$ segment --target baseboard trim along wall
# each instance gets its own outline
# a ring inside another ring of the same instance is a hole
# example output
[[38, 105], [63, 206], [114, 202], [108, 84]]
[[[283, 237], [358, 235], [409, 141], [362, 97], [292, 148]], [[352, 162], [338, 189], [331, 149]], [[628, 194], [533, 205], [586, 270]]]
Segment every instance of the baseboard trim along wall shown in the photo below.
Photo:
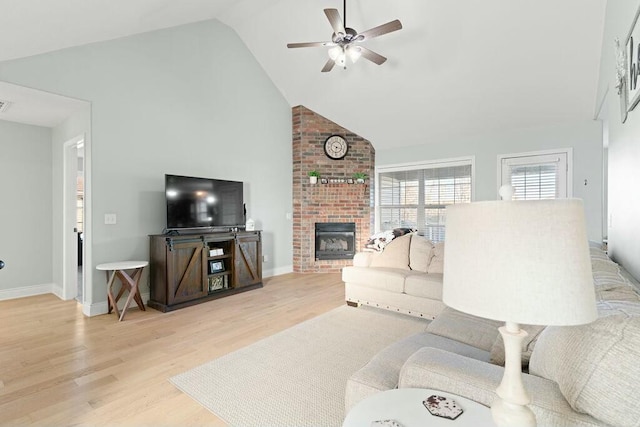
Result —
[[266, 278], [279, 275], [291, 273], [293, 272], [293, 265], [271, 269], [263, 270], [263, 278]]
[[34, 285], [15, 288], [3, 290], [0, 290], [0, 300], [7, 300], [25, 297], [45, 294], [50, 293], [54, 293], [54, 286], [53, 282], [48, 284]]

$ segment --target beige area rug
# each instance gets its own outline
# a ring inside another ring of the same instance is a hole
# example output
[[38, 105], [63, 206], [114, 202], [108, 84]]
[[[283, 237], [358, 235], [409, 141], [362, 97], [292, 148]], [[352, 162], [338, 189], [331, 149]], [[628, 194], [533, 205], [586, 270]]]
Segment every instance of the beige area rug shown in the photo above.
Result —
[[351, 374], [367, 363], [379, 350], [404, 337], [424, 330], [429, 321], [367, 307], [353, 308], [345, 305], [186, 372], [171, 378], [173, 384], [232, 426], [340, 426], [344, 418], [344, 399], [346, 382]]

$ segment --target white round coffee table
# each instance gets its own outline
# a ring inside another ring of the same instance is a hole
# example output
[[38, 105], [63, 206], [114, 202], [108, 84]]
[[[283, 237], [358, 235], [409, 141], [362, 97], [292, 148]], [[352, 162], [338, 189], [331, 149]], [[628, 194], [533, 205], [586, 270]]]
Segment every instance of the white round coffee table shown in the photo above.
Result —
[[[343, 423], [343, 427], [371, 427], [374, 420], [394, 420], [398, 422], [404, 427], [438, 427], [442, 426], [455, 427], [471, 426], [476, 427], [495, 427], [491, 414], [490, 408], [460, 396], [435, 390], [410, 388], [403, 388], [384, 391], [371, 396], [360, 402], [349, 411]], [[453, 420], [431, 415], [422, 402], [431, 395], [443, 396], [454, 400], [464, 412]]]

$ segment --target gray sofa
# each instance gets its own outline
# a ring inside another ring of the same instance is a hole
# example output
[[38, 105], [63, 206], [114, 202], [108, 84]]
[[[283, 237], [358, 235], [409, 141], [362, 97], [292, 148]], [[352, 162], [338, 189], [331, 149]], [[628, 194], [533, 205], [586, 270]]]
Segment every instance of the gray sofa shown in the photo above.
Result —
[[368, 305], [416, 316], [433, 319], [446, 307], [442, 302], [442, 280], [444, 247], [443, 243], [434, 244], [422, 236], [412, 233], [394, 239], [386, 245], [383, 252], [359, 252], [354, 258], [353, 265], [342, 269], [342, 279], [345, 283], [345, 300], [351, 305]]
[[[637, 282], [596, 247], [591, 247], [591, 255], [594, 284], [598, 301], [599, 318], [591, 324], [571, 327], [559, 327], [523, 326], [530, 333], [523, 351], [523, 380], [532, 400], [530, 407], [536, 415], [539, 426], [640, 426], [640, 406], [636, 402], [640, 389], [640, 299]], [[378, 353], [369, 363], [351, 376], [346, 387], [346, 411], [364, 398], [379, 391], [400, 387], [430, 388], [460, 395], [490, 407], [496, 396], [495, 391], [503, 375], [504, 349], [497, 329], [499, 322], [479, 318], [446, 308], [427, 327], [425, 331], [397, 342]]]

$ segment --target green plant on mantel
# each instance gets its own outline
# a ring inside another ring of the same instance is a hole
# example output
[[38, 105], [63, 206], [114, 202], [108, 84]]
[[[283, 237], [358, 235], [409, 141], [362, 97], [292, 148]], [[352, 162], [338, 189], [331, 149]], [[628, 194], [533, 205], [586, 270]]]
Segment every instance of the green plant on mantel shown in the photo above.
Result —
[[366, 173], [361, 172], [357, 172], [353, 174], [353, 178], [357, 180], [362, 182], [369, 177], [368, 176]]
[[316, 170], [311, 170], [313, 171], [309, 171], [308, 174], [309, 177], [316, 177], [316, 178], [320, 177], [320, 173]]

